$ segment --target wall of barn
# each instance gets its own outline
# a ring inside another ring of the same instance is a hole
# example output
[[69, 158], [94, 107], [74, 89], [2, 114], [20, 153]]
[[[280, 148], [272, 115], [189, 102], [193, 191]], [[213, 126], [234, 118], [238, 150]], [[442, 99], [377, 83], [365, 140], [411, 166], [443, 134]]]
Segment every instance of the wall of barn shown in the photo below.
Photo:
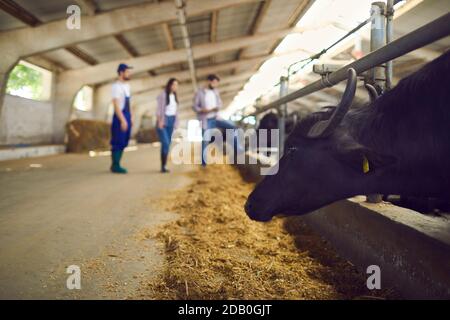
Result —
[[0, 145], [28, 144], [36, 144], [51, 143], [53, 138], [53, 105], [51, 101], [38, 101], [10, 95], [6, 94], [4, 98], [0, 122]]

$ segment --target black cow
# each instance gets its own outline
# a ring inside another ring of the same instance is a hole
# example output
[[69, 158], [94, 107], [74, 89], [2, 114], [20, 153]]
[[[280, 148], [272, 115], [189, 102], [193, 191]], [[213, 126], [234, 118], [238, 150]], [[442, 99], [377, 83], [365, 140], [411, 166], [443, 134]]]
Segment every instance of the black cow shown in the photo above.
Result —
[[356, 75], [353, 69], [349, 69], [349, 79], [341, 103], [336, 107], [311, 114], [298, 124], [286, 143], [286, 152], [280, 161], [278, 173], [261, 181], [250, 195], [245, 206], [246, 211], [250, 218], [260, 221], [267, 221], [277, 214], [299, 215], [307, 213], [338, 200], [361, 194], [397, 194], [422, 197], [450, 198], [450, 51], [448, 51], [416, 72], [401, 80], [397, 86], [374, 101], [362, 107], [348, 110], [355, 93]]
[[[266, 139], [264, 147], [271, 148], [271, 129], [279, 129], [279, 115], [274, 112], [269, 112], [264, 115], [259, 122], [257, 129], [257, 133], [258, 145], [259, 147], [259, 130], [266, 129], [267, 131]], [[288, 135], [292, 132], [295, 126], [298, 115], [296, 113], [292, 113], [287, 117], [285, 119], [285, 134]]]
[[[263, 116], [259, 122], [258, 129], [266, 129], [270, 130], [271, 129], [279, 129], [279, 125], [278, 122], [279, 116], [277, 113], [273, 112], [269, 112]], [[288, 134], [292, 132], [295, 126], [296, 119], [295, 119], [297, 115], [293, 113], [286, 117], [285, 124], [285, 132]]]

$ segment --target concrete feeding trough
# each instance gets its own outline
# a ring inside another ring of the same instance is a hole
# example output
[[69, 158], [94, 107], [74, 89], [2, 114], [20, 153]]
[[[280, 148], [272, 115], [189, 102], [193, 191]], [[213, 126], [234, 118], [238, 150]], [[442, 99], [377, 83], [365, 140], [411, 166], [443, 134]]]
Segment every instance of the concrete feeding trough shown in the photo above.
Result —
[[[421, 298], [428, 299], [450, 299], [450, 220], [442, 217], [428, 216], [412, 210], [396, 206], [386, 202], [375, 204], [365, 202], [365, 196], [358, 196], [337, 202], [306, 215], [289, 218], [302, 220], [315, 230], [334, 247], [339, 254], [353, 263], [365, 273], [368, 266], [375, 265], [380, 266], [381, 274], [381, 285], [395, 287], [403, 297], [411, 299]], [[251, 156], [247, 155], [246, 164], [237, 166], [247, 180], [258, 182], [264, 177], [260, 175], [261, 162], [249, 165]]]

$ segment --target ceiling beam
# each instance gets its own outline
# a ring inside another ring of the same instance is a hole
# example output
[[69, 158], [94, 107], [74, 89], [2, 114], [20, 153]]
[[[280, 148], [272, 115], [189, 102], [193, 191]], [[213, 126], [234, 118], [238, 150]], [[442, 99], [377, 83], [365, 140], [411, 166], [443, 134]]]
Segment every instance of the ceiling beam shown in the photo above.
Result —
[[97, 65], [98, 63], [98, 61], [94, 58], [79, 48], [75, 46], [65, 47], [66, 50], [77, 57], [90, 65]]
[[[76, 0], [77, 4], [82, 7], [82, 11], [86, 12], [88, 16], [93, 16], [99, 12], [99, 9], [96, 3], [92, 0]], [[114, 37], [121, 46], [127, 53], [130, 57], [135, 57], [139, 56], [138, 52], [137, 51], [127, 40], [122, 34], [118, 34], [114, 36]]]
[[[291, 27], [297, 23], [310, 7], [313, 4], [314, 0], [303, 0], [297, 7], [294, 11], [289, 19], [288, 18], [287, 26]], [[266, 0], [265, 2], [260, 4], [259, 10], [255, 20], [250, 31], [252, 34], [256, 34], [261, 24], [267, 13], [267, 11], [270, 5], [270, 0]], [[280, 43], [282, 39], [277, 39], [275, 43], [268, 52], [273, 53], [275, 49]], [[244, 54], [245, 54], [245, 50], [240, 50], [238, 54], [238, 59], [241, 59]], [[254, 68], [255, 70], [259, 68], [263, 62], [257, 64]], [[236, 68], [233, 73], [237, 72]]]
[[[311, 7], [315, 0], [303, 0], [296, 8], [291, 15], [287, 22], [286, 27], [291, 27], [297, 24], [297, 23], [309, 9]], [[279, 44], [280, 44], [281, 40], [277, 40], [273, 45], [269, 51], [269, 52], [273, 52]]]
[[[175, 49], [173, 34], [172, 34], [170, 25], [168, 24], [170, 23], [165, 23], [160, 26], [162, 26], [164, 35], [169, 52], [170, 51]], [[183, 70], [183, 65], [182, 63], [179, 65], [179, 69], [182, 70]]]
[[46, 57], [42, 56], [30, 56], [24, 60], [30, 63], [41, 67], [48, 70], [55, 72], [61, 72], [67, 69], [67, 67], [66, 67], [60, 63]]
[[81, 8], [83, 13], [84, 11], [87, 15], [92, 16], [96, 14], [99, 11], [97, 6], [95, 2], [92, 0], [75, 0], [75, 1]]
[[[87, 67], [65, 71], [61, 75], [61, 79], [66, 79], [73, 82], [76, 78], [84, 84], [96, 84], [108, 81], [116, 77], [115, 69], [119, 63], [126, 63], [134, 66], [134, 72], [137, 73], [182, 62], [186, 60], [185, 48], [175, 50], [162, 52], [123, 60], [110, 61], [95, 66]], [[297, 29], [287, 29], [270, 32], [253, 36], [249, 36], [234, 38], [214, 43], [215, 44], [207, 43], [193, 46], [193, 54], [196, 59], [206, 58], [214, 54], [235, 50], [244, 47], [260, 43], [270, 42], [275, 38], [281, 38]]]
[[[301, 18], [311, 6], [315, 0], [302, 0], [291, 15], [287, 22], [286, 26], [291, 27], [295, 25]], [[261, 16], [259, 23], [258, 21], [254, 24], [255, 30], [251, 30], [256, 34], [260, 25], [266, 14], [265, 12], [270, 4], [269, 3], [262, 13], [262, 18]], [[283, 39], [277, 39], [274, 44], [270, 47], [269, 53], [273, 53], [276, 48], [280, 43]], [[243, 52], [239, 52], [239, 58], [246, 54]], [[258, 69], [261, 65], [260, 63], [253, 68]], [[237, 69], [232, 72], [237, 73]]]
[[[215, 43], [217, 40], [217, 32], [218, 16], [219, 12], [216, 10], [211, 13], [210, 22], [210, 41], [211, 43]], [[215, 63], [215, 58], [216, 57], [212, 56], [210, 58], [210, 63]]]
[[[261, 23], [265, 17], [268, 9], [271, 3], [271, 0], [265, 0], [259, 4], [258, 10], [256, 15], [250, 28], [249, 35], [254, 35], [258, 30]], [[237, 59], [239, 60], [242, 56], [245, 50], [246, 49], [242, 49], [238, 51]]]
[[119, 43], [127, 52], [131, 57], [135, 57], [139, 56], [139, 53], [137, 51], [128, 41], [122, 34], [117, 34], [119, 35], [115, 35], [115, 38]]
[[[11, 0], [0, 0], [0, 8], [12, 16], [33, 28], [42, 25], [42, 21], [31, 13], [13, 1]], [[79, 58], [90, 65], [94, 65], [98, 63], [97, 60], [92, 57], [80, 49], [74, 46], [69, 47], [65, 48], [66, 50]]]
[[[33, 28], [22, 28], [6, 31], [0, 33], [0, 52], [9, 56], [8, 60], [13, 60], [21, 57], [28, 56], [73, 45], [77, 43], [88, 41], [107, 36], [118, 34], [126, 31], [151, 25], [165, 23], [176, 20], [176, 11], [172, 2], [163, 2], [159, 3], [145, 3], [124, 8], [109, 11], [90, 16], [83, 17], [83, 27], [79, 30], [74, 31], [70, 30], [66, 27], [66, 18], [46, 23], [41, 24]], [[247, 3], [257, 2], [262, 0], [198, 0], [194, 1], [188, 1], [186, 8], [187, 16], [196, 16], [201, 15], [217, 10]], [[129, 19], [124, 19], [124, 16], [133, 17]], [[97, 26], [109, 26], [106, 28], [100, 28]], [[19, 46], [15, 45], [18, 43], [22, 44]], [[41, 40], [46, 38], [46, 42]]]
[[29, 26], [34, 27], [42, 23], [39, 19], [15, 2], [11, 0], [0, 0], [0, 9], [1, 9], [7, 13], [12, 16]]
[[174, 50], [175, 48], [172, 33], [170, 29], [170, 27], [168, 23], [165, 23], [161, 25], [163, 29], [164, 34], [168, 49], [169, 50]]
[[214, 10], [216, 11], [212, 11], [211, 16], [210, 35], [210, 42], [216, 42], [217, 40], [217, 34], [218, 16], [218, 10]]

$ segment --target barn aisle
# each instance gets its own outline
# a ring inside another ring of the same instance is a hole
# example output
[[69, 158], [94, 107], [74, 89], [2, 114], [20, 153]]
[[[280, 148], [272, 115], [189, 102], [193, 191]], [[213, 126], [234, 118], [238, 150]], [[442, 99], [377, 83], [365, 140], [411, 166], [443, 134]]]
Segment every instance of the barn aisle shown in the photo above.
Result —
[[[180, 188], [190, 181], [183, 173], [192, 169], [188, 166], [173, 166], [173, 174], [163, 176], [159, 172], [159, 148], [140, 145], [138, 150], [127, 152], [124, 157], [124, 164], [129, 170], [129, 174], [124, 176], [113, 175], [108, 172], [109, 156], [90, 157], [86, 155], [67, 154], [54, 156], [0, 162], [0, 268], [0, 298], [126, 298], [139, 283], [139, 273], [153, 274], [163, 260], [153, 241], [135, 241], [135, 233], [146, 227], [152, 227], [171, 219], [175, 215], [153, 208], [153, 200], [168, 190]], [[67, 290], [66, 285], [66, 268], [70, 265], [79, 265], [81, 269], [81, 290]]]
[[[243, 212], [243, 203], [253, 186], [243, 180], [236, 169], [228, 165], [213, 165], [203, 169], [187, 165], [181, 166], [170, 165], [172, 173], [164, 175], [159, 174], [159, 148], [148, 145], [140, 146], [136, 150], [125, 153], [125, 165], [131, 173], [122, 177], [108, 173], [109, 157], [67, 154], [55, 156], [4, 162], [0, 163], [0, 284], [0, 298], [99, 299], [353, 299], [371, 295], [365, 285], [365, 275], [358, 273], [352, 265], [338, 256], [330, 246], [295, 218], [280, 218], [265, 224], [252, 221]], [[81, 270], [81, 290], [68, 290], [66, 285], [68, 265], [78, 265]], [[378, 298], [393, 298], [393, 292], [389, 289], [376, 293]]]

